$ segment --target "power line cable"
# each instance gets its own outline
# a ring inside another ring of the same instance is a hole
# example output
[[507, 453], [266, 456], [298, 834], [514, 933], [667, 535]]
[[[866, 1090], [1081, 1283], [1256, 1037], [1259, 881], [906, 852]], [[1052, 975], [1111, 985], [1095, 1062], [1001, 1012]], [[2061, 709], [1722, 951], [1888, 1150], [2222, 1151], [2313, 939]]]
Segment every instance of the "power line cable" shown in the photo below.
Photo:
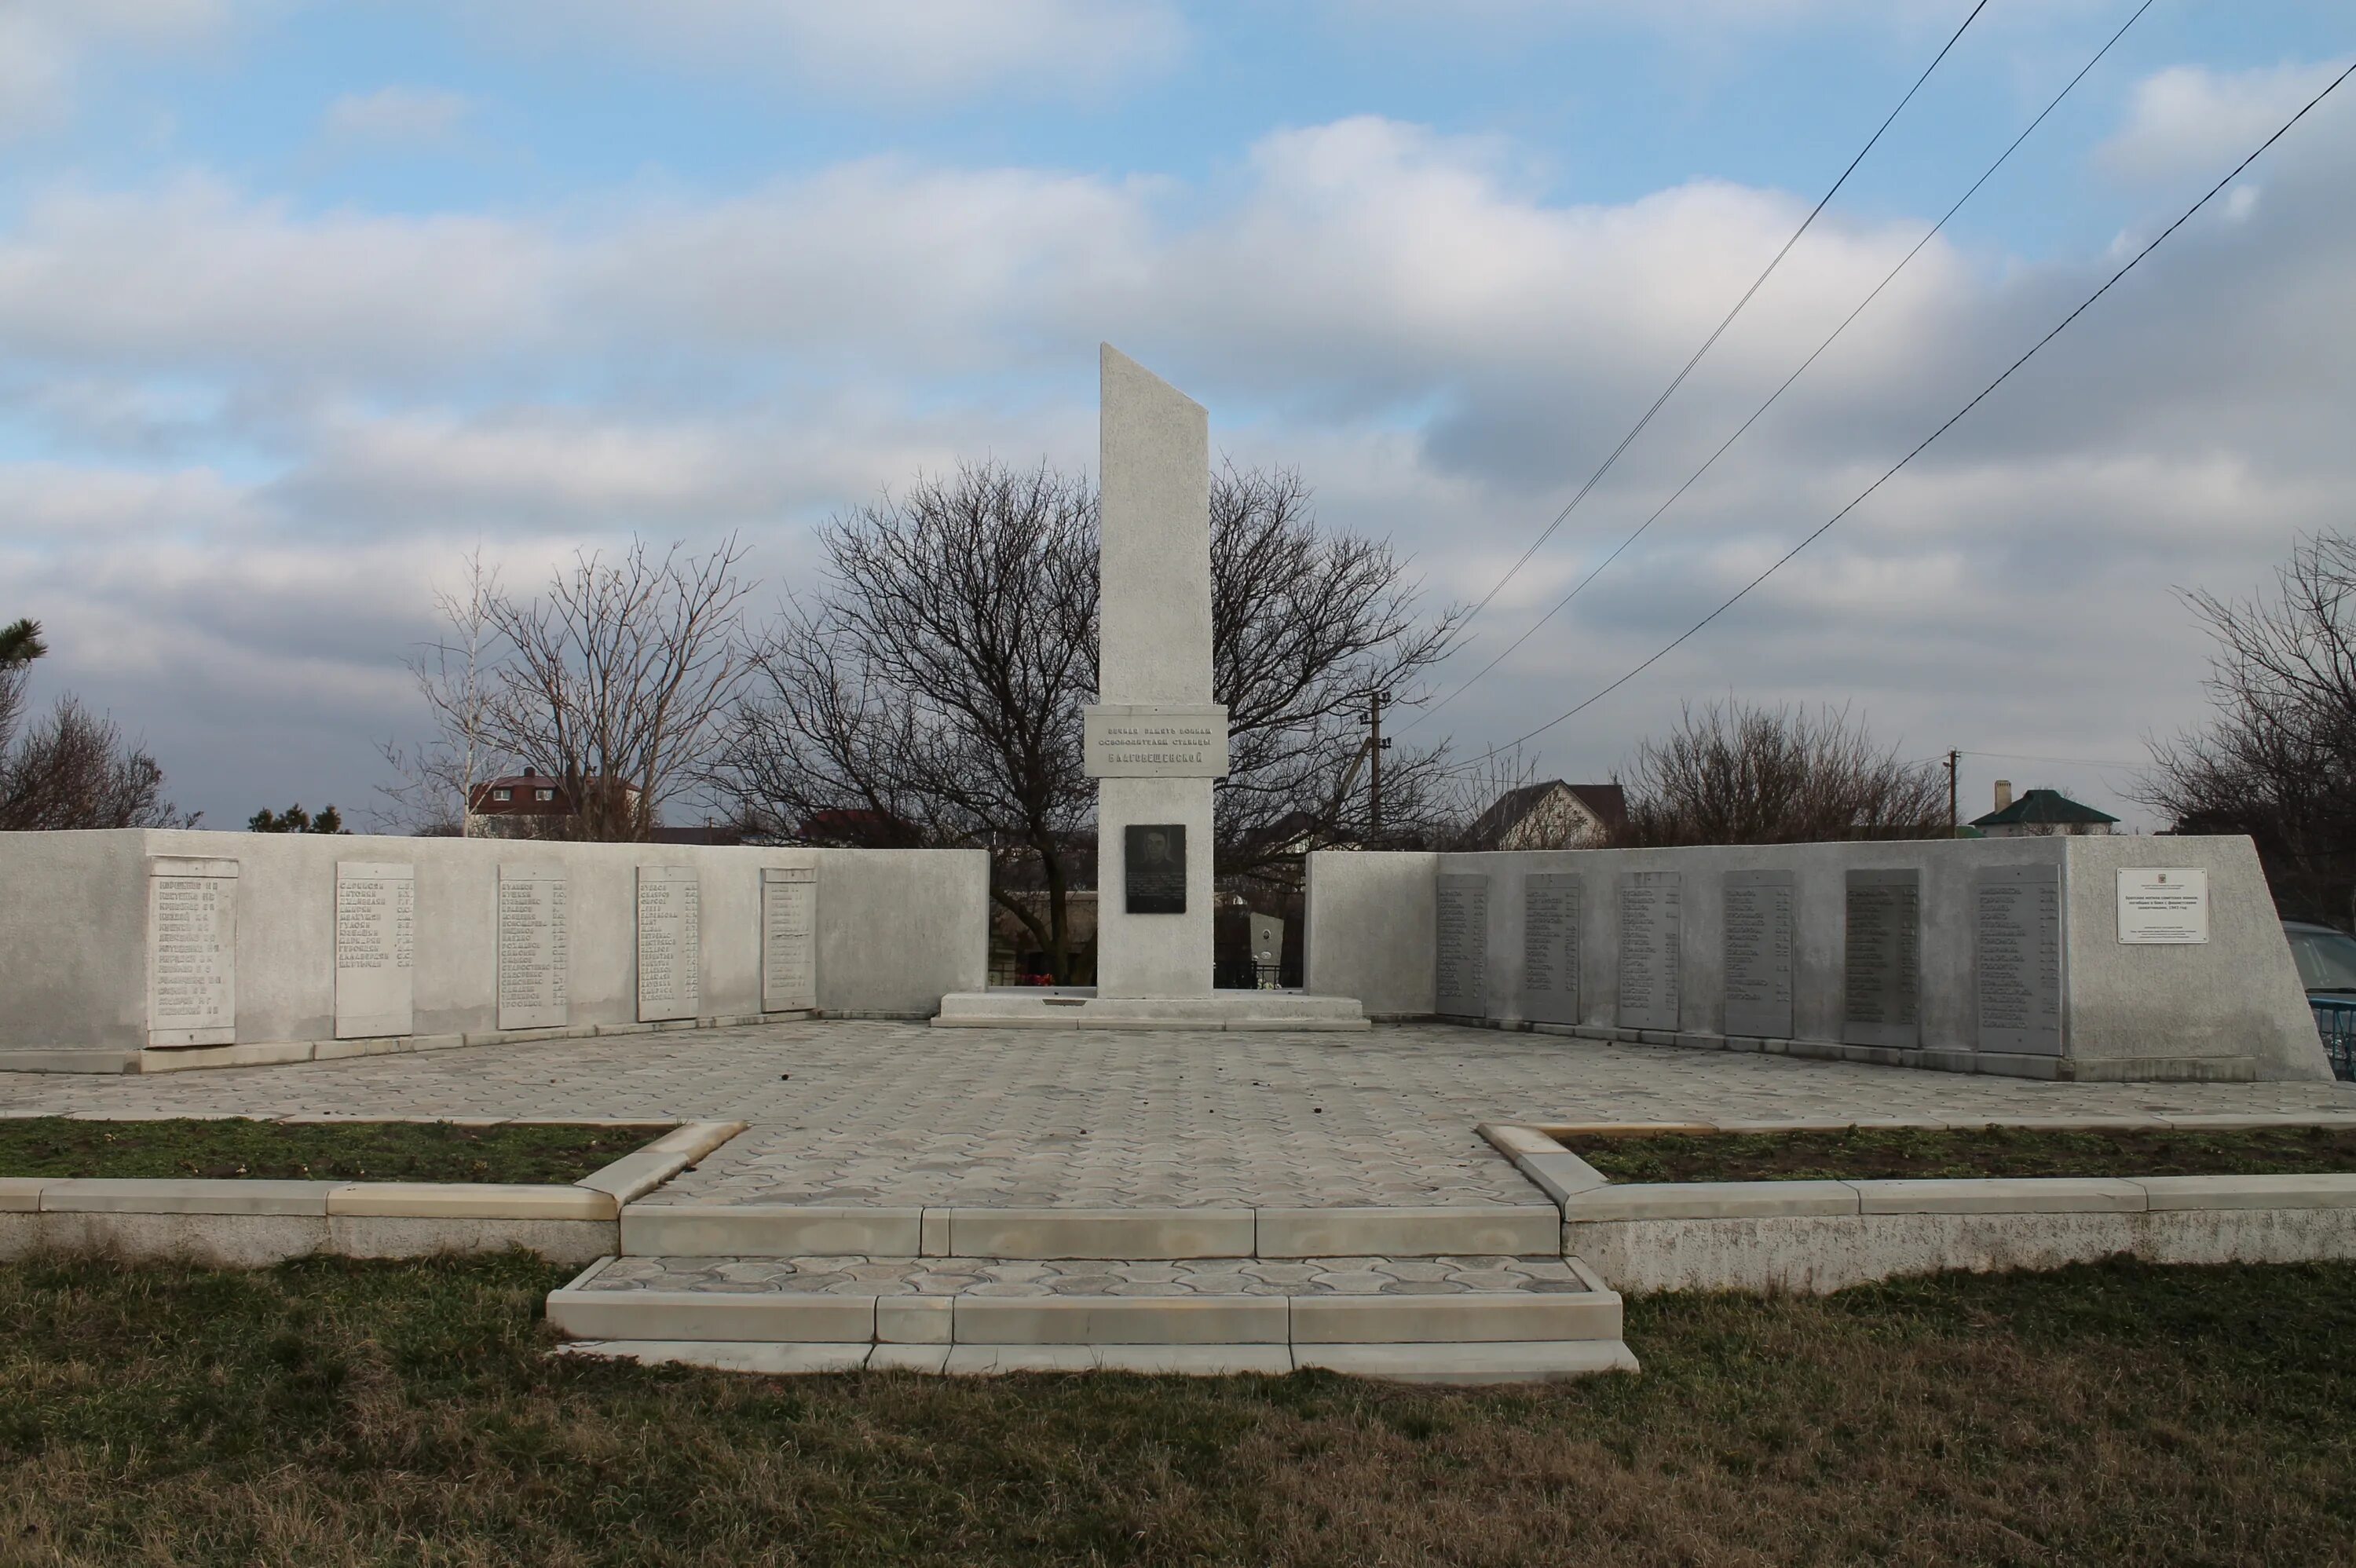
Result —
[[2145, 1], [1860, 303], [1783, 381], [1663, 503], [1550, 608], [1486, 665], [1437, 702], [1419, 710], [1404, 728], [1410, 729], [1441, 709], [1497, 667], [1571, 603], [1680, 499], [1782, 397], [1847, 329], [2013, 155], [2157, 0]]
[[2356, 72], [2356, 63], [2351, 63], [2211, 188], [2008, 368], [1838, 511], [1716, 608], [1636, 666], [1568, 710], [1518, 738], [1444, 772], [1462, 772], [1522, 745], [1574, 717], [1622, 687], [1707, 627], [1843, 519], [1974, 410], [2218, 196], [2249, 166]]
[[1519, 559], [1475, 604], [1466, 619], [1475, 619], [1558, 529], [1641, 433], [1753, 297], [1989, 2], [1979, 0], [1951, 37], [1784, 244], [1650, 407]]

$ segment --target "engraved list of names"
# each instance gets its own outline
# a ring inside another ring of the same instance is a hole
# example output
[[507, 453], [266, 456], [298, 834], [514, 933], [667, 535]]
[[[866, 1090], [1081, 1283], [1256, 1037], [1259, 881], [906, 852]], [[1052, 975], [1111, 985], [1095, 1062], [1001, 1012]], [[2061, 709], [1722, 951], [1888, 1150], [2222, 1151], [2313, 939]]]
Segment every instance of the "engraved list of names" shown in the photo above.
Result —
[[1617, 971], [1617, 1019], [1622, 1028], [1675, 1030], [1678, 1027], [1680, 1005], [1681, 912], [1681, 872], [1673, 871], [1622, 872], [1618, 886], [1619, 946]]
[[236, 862], [156, 858], [149, 861], [148, 1043], [152, 1046], [224, 1044], [234, 1040], [235, 1002], [234, 972], [237, 872]]
[[1919, 869], [1850, 869], [1846, 883], [1845, 1011], [1844, 1041], [1876, 1047], [1911, 1049], [1919, 1045], [1920, 954], [1921, 918]]
[[817, 873], [815, 868], [767, 868], [763, 870], [763, 954], [762, 975], [763, 1009], [766, 1011], [807, 1010], [815, 1008], [814, 951], [816, 932]]
[[568, 887], [563, 872], [552, 867], [500, 866], [498, 899], [498, 1027], [503, 1029], [561, 1027], [569, 1021], [569, 943]]
[[642, 867], [637, 869], [637, 1019], [642, 1022], [692, 1019], [699, 1015], [701, 956], [700, 880], [693, 868]]
[[413, 1032], [415, 868], [409, 864], [337, 862], [336, 885], [335, 1032], [337, 1039], [403, 1036]]
[[1976, 981], [1979, 1051], [2056, 1056], [2062, 1052], [2061, 983], [2062, 955], [2060, 867], [2051, 864], [1986, 868], [1975, 875]]
[[1486, 1011], [1486, 939], [1489, 878], [1483, 875], [1448, 875], [1436, 877], [1436, 1012], [1446, 1016], [1483, 1018]]
[[1724, 1031], [1729, 1035], [1765, 1039], [1789, 1039], [1793, 1033], [1793, 953], [1795, 877], [1791, 870], [1771, 869], [1728, 872], [1724, 882]]
[[1532, 873], [1524, 880], [1524, 941], [1521, 1016], [1533, 1021], [1569, 1024], [1580, 1023], [1581, 945], [1580, 930], [1583, 877], [1577, 873]]

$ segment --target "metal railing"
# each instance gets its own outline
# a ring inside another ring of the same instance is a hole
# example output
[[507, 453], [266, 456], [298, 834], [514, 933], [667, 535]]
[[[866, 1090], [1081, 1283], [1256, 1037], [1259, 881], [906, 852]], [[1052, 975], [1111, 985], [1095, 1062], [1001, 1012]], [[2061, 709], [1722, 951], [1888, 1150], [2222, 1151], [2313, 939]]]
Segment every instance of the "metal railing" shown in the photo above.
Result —
[[2356, 997], [2343, 998], [2309, 997], [2308, 1000], [2326, 1053], [2335, 1074], [2339, 1079], [2356, 1081]]

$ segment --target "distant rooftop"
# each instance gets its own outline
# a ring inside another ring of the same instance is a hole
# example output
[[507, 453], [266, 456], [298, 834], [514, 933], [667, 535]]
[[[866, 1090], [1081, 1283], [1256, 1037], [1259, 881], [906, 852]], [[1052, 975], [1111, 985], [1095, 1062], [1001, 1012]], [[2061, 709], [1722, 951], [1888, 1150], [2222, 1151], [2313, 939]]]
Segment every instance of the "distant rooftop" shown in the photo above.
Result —
[[1972, 820], [1971, 827], [1977, 828], [2008, 826], [2057, 826], [2094, 824], [2113, 825], [2118, 818], [2065, 796], [2054, 789], [2029, 789], [2009, 805]]

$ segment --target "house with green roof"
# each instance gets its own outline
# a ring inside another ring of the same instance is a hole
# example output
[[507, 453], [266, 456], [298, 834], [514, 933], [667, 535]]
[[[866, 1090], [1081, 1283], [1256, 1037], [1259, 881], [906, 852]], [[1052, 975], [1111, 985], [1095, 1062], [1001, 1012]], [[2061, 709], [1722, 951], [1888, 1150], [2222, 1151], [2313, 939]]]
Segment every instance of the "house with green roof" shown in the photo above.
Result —
[[2119, 819], [2051, 789], [2030, 788], [2015, 800], [2009, 780], [1998, 780], [1995, 786], [1995, 810], [1971, 822], [1970, 827], [1987, 837], [2108, 835]]

